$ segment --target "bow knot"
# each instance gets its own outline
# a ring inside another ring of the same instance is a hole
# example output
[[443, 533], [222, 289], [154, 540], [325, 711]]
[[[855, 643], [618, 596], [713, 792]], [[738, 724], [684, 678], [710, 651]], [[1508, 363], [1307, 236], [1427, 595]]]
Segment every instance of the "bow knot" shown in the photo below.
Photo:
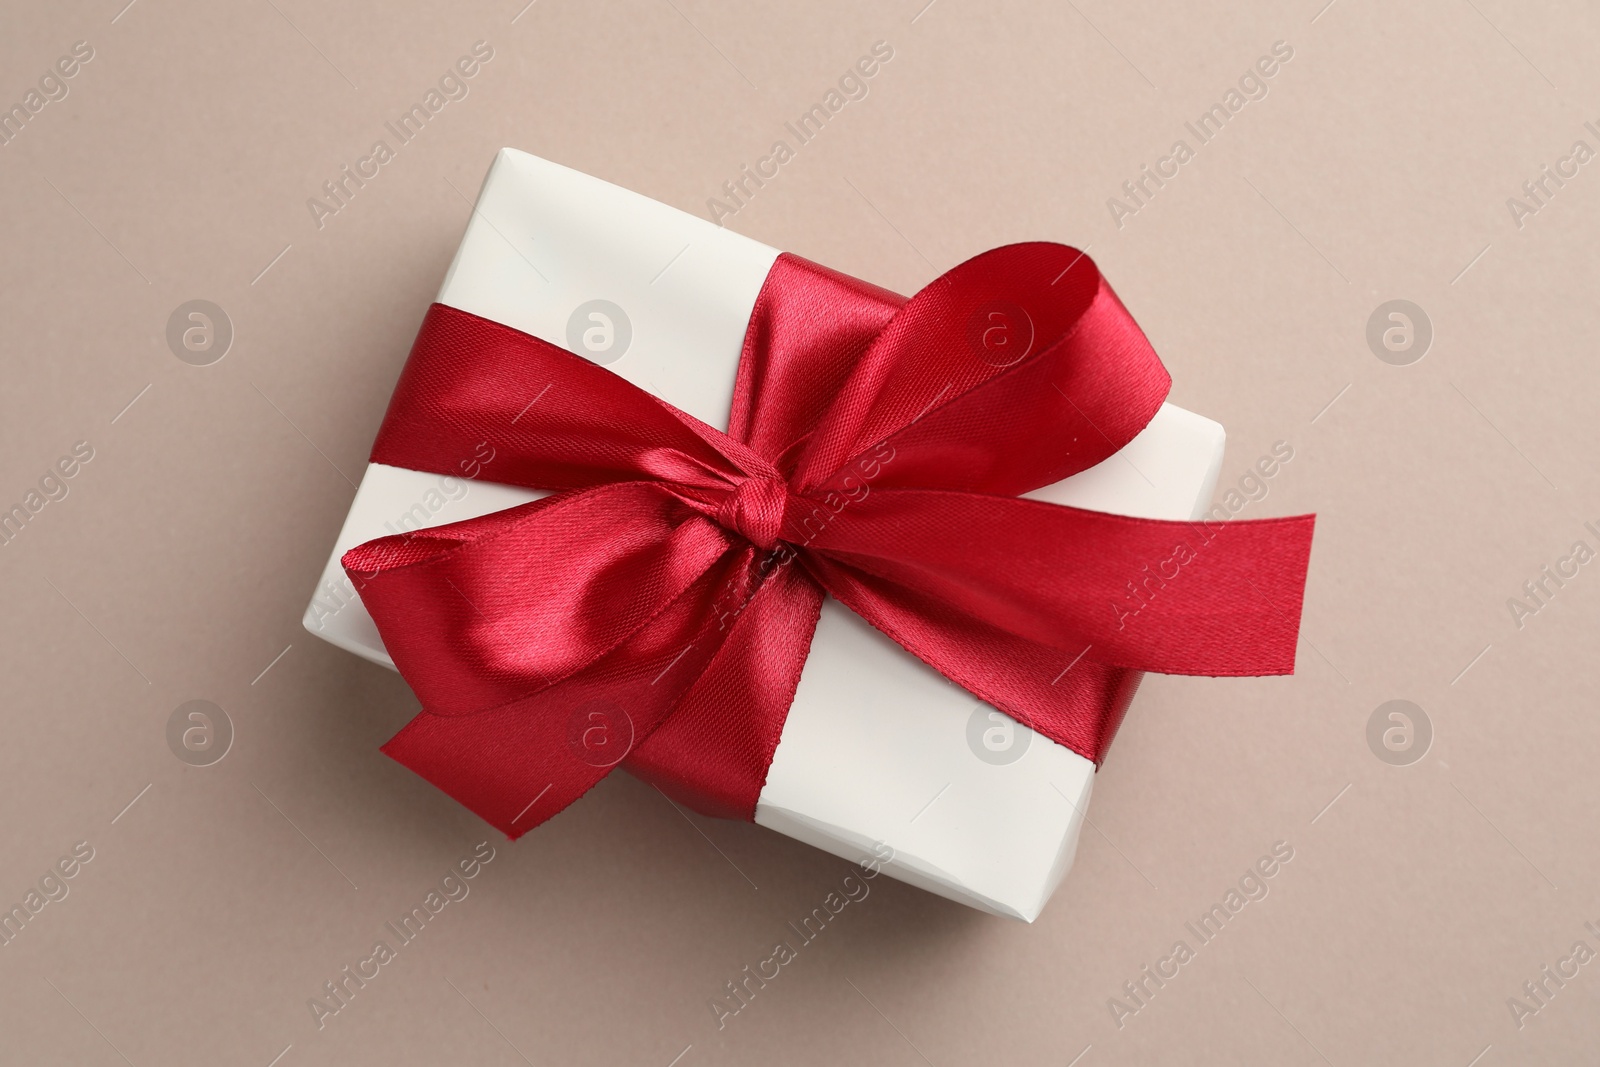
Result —
[[715, 518], [720, 525], [737, 533], [762, 550], [769, 550], [775, 547], [783, 531], [790, 493], [788, 483], [781, 478], [769, 475], [760, 475], [747, 478], [734, 487], [720, 503]]

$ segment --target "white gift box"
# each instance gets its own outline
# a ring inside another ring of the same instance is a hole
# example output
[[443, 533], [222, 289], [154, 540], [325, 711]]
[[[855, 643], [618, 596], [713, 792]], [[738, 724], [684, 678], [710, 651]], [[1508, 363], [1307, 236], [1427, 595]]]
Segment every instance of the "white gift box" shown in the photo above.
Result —
[[[1071, 864], [1096, 770], [1092, 762], [987, 707], [829, 597], [756, 810], [755, 822], [850, 860], [891, 854], [881, 868], [893, 877], [992, 913], [1033, 921]], [[778, 250], [619, 187], [516, 150], [503, 149], [492, 166], [437, 300], [590, 357], [629, 381], [713, 426], [725, 429], [748, 318]], [[379, 635], [338, 564], [346, 550], [379, 536], [466, 519], [537, 499], [541, 492], [494, 483], [492, 461], [475, 480], [369, 464], [303, 622], [310, 633], [392, 669]], [[1223, 428], [1168, 403], [1125, 449], [1089, 470], [1028, 495], [1036, 499], [1138, 517], [1181, 520], [1201, 517], [1214, 490], [1224, 448]]]

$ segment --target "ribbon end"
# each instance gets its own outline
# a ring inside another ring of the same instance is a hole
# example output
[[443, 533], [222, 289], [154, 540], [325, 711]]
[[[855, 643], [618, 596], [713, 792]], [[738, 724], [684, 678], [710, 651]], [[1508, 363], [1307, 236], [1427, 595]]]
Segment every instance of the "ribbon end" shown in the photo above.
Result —
[[526, 743], [518, 746], [515, 726], [494, 714], [463, 717], [443, 716], [423, 711], [380, 748], [385, 755], [434, 785], [513, 841], [563, 811], [604, 777], [604, 771], [590, 767], [590, 776], [549, 774], [547, 738], [525, 739]]

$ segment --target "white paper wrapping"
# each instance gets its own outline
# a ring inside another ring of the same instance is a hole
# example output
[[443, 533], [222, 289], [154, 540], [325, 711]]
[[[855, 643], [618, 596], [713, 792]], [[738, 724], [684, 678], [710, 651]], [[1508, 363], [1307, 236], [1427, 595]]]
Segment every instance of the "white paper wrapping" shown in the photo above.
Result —
[[[755, 822], [848, 859], [893, 854], [882, 868], [893, 877], [993, 913], [1033, 921], [1070, 866], [1093, 781], [1093, 763], [995, 712], [903, 650], [832, 599], [828, 598], [760, 800]], [[628, 380], [712, 425], [725, 429], [747, 318], [778, 251], [637, 194], [516, 150], [504, 149], [491, 169], [437, 300], [590, 356]], [[470, 479], [369, 464], [304, 620], [310, 633], [392, 668], [374, 626], [338, 566], [348, 548], [386, 534], [462, 520], [535, 499], [539, 492], [495, 483], [492, 459]], [[1221, 425], [1168, 404], [1125, 449], [1096, 467], [1029, 495], [1033, 498], [1133, 516], [1172, 519], [1199, 518], [1214, 489], [1225, 443]]]

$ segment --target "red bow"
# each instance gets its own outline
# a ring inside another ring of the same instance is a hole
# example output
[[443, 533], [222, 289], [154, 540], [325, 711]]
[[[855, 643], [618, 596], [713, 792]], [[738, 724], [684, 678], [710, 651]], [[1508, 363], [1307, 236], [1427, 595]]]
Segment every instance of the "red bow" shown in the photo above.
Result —
[[992, 250], [950, 271], [909, 300], [787, 254], [776, 259], [747, 326], [727, 434], [718, 431], [581, 357], [505, 326], [438, 304], [429, 310], [373, 448], [372, 462], [447, 474], [486, 440], [495, 449], [494, 479], [554, 494], [481, 518], [364, 543], [342, 558], [391, 655], [425, 709], [383, 748], [513, 838], [568, 806], [619, 763], [704, 813], [751, 819], [827, 592], [959, 686], [1062, 745], [1099, 762], [1143, 672], [1254, 676], [1292, 672], [1313, 517], [1207, 524], [1133, 519], [1017, 498], [1109, 458], [1148, 424], [1171, 381], [1146, 339], [1087, 256], [1063, 245], [1029, 243]]

